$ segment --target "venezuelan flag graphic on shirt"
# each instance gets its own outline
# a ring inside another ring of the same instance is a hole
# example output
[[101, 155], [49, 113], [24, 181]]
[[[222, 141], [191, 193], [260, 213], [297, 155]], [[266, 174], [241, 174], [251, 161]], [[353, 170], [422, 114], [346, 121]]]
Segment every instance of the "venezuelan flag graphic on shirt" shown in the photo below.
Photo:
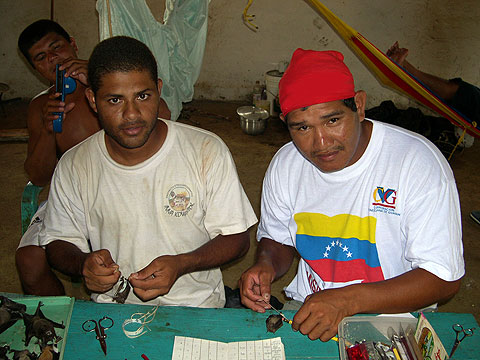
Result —
[[296, 244], [298, 252], [314, 271], [326, 282], [349, 282], [353, 281], [370, 282], [385, 280], [380, 264], [375, 240], [376, 218], [368, 216], [363, 218], [347, 214], [342, 214], [331, 217], [316, 213], [298, 213], [293, 217], [297, 225]]

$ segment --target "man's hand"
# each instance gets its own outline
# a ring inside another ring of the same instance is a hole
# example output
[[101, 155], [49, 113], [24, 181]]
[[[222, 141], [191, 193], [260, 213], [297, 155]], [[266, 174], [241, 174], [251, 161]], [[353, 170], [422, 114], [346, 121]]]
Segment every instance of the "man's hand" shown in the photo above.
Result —
[[136, 273], [132, 273], [129, 277], [130, 282], [136, 295], [144, 301], [147, 301], [168, 293], [175, 282], [182, 273], [180, 263], [178, 260], [177, 256], [165, 255], [156, 258], [146, 267]]
[[238, 284], [240, 290], [241, 300], [242, 303], [249, 308], [260, 313], [264, 313], [265, 309], [269, 309], [270, 307], [269, 303], [271, 294], [271, 284], [275, 278], [275, 271], [272, 265], [265, 261], [261, 262], [258, 262], [242, 274]]
[[65, 70], [65, 77], [71, 77], [80, 82], [85, 86], [89, 86], [88, 79], [88, 61], [86, 60], [69, 58], [63, 62], [59, 68], [61, 70]]
[[459, 289], [462, 280], [446, 281], [423, 269], [417, 268], [396, 277], [386, 280], [368, 283], [355, 284], [335, 289], [322, 290], [307, 297], [303, 305], [293, 318], [292, 328], [299, 331], [313, 340], [318, 339], [327, 341], [336, 334], [338, 325], [344, 317], [360, 313], [396, 313], [411, 312], [438, 302], [444, 302], [451, 298]]
[[266, 309], [272, 308], [269, 303], [271, 294], [271, 284], [276, 278], [281, 276], [288, 270], [292, 263], [295, 250], [292, 246], [283, 245], [267, 238], [262, 238], [257, 247], [257, 263], [243, 273], [239, 281], [239, 286], [242, 303], [249, 308], [260, 313], [264, 313]]
[[294, 316], [292, 327], [295, 331], [299, 330], [302, 334], [307, 335], [312, 340], [319, 339], [323, 341], [327, 341], [333, 337], [337, 332], [338, 325], [343, 318], [355, 314], [350, 310], [355, 297], [349, 296], [350, 292], [346, 288], [323, 290], [308, 296], [302, 306]]
[[76, 103], [72, 102], [67, 105], [63, 102], [57, 98], [62, 95], [59, 93], [53, 93], [48, 96], [48, 101], [44, 105], [42, 111], [43, 125], [46, 131], [52, 133], [53, 131], [53, 121], [59, 117], [55, 112], [64, 112], [64, 120], [67, 113], [71, 111], [74, 107]]
[[[44, 128], [51, 133], [53, 132], [53, 121], [59, 117], [59, 116], [54, 113], [63, 112], [64, 114], [64, 120], [68, 112], [69, 112], [75, 107], [75, 103], [71, 102], [67, 104], [59, 100], [61, 93], [53, 93], [49, 95], [48, 100], [44, 105], [42, 111]], [[87, 67], [88, 63], [84, 60], [70, 58], [63, 62], [59, 69], [66, 71], [65, 76], [67, 77], [71, 77], [82, 83], [83, 85], [88, 86], [87, 74], [88, 70]]]
[[109, 251], [107, 250], [103, 249], [90, 253], [86, 258], [82, 268], [82, 274], [84, 278], [86, 287], [93, 292], [103, 293], [111, 289], [118, 281], [121, 275], [120, 271], [118, 271], [119, 267], [113, 260]]
[[408, 49], [404, 48], [400, 48], [398, 42], [396, 42], [387, 50], [386, 55], [388, 56], [398, 64], [401, 66], [404, 66], [404, 63], [406, 58], [408, 54]]

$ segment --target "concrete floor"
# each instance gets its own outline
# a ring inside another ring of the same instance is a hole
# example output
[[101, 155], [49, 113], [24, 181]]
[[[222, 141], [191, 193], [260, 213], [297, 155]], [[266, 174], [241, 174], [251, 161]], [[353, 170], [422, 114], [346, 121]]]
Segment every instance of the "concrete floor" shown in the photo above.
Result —
[[[244, 134], [240, 128], [239, 121], [235, 111], [240, 104], [202, 101], [195, 101], [186, 105], [180, 121], [209, 130], [219, 135], [229, 147], [235, 160], [240, 178], [247, 194], [258, 216], [259, 214], [261, 186], [264, 173], [272, 157], [279, 147], [290, 140], [288, 133], [279, 118], [270, 118], [266, 131], [262, 135], [252, 136]], [[462, 208], [463, 236], [466, 265], [466, 273], [460, 291], [454, 299], [440, 307], [439, 311], [472, 313], [480, 323], [480, 227], [469, 218], [470, 211], [480, 209], [480, 194], [477, 190], [480, 179], [480, 143], [478, 139], [471, 148], [456, 153], [451, 162], [457, 182]], [[23, 188], [27, 181], [23, 168], [27, 147], [26, 142], [12, 142], [0, 141], [0, 189], [0, 233], [0, 292], [22, 292], [15, 269], [14, 254], [20, 236], [20, 201]], [[6, 115], [0, 110], [0, 129], [25, 128], [26, 108], [27, 104], [24, 100], [5, 104]], [[242, 272], [253, 263], [256, 244], [254, 237], [256, 227], [251, 231], [251, 247], [249, 253], [242, 259], [223, 268], [225, 284], [233, 288], [237, 286], [238, 279]], [[297, 267], [292, 267], [287, 274], [273, 285], [273, 294], [281, 300], [285, 300], [282, 290], [294, 276]], [[73, 286], [65, 279], [68, 294], [80, 298], [88, 298], [80, 285]], [[45, 198], [48, 189], [44, 189], [40, 197]]]

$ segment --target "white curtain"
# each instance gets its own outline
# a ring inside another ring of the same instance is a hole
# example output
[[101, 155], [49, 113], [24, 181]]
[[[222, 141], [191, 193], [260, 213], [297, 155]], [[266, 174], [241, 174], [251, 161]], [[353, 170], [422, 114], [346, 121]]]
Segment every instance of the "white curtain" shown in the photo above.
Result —
[[209, 0], [166, 0], [166, 7], [163, 24], [157, 21], [152, 14], [145, 0], [97, 0], [96, 7], [99, 14], [99, 23], [100, 41], [113, 36], [123, 35], [133, 37], [145, 43], [156, 57], [159, 77], [163, 80], [162, 97], [166, 102], [171, 112], [171, 120], [177, 120], [182, 108], [182, 103], [193, 100], [194, 85], [199, 75], [204, 53], [207, 30], [208, 8]]

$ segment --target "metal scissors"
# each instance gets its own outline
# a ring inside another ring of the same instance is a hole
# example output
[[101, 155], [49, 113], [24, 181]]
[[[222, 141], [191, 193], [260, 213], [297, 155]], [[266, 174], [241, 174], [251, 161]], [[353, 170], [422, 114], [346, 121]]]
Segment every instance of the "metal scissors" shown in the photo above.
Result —
[[[108, 329], [114, 325], [114, 321], [110, 318], [105, 316], [97, 321], [91, 319], [85, 321], [82, 325], [83, 331], [90, 332], [95, 331], [96, 335], [96, 339], [99, 341], [101, 348], [105, 355], [107, 354], [107, 349], [106, 340], [107, 336], [104, 331]], [[105, 323], [106, 321], [108, 326], [105, 326], [101, 323]]]
[[[453, 347], [449, 356], [451, 358], [458, 346], [465, 338], [465, 337], [469, 337], [473, 335], [474, 331], [475, 328], [472, 328], [464, 329], [462, 325], [458, 324], [454, 324], [452, 327], [453, 329], [456, 333], [456, 339], [454, 343]], [[459, 335], [462, 334], [460, 338]]]

